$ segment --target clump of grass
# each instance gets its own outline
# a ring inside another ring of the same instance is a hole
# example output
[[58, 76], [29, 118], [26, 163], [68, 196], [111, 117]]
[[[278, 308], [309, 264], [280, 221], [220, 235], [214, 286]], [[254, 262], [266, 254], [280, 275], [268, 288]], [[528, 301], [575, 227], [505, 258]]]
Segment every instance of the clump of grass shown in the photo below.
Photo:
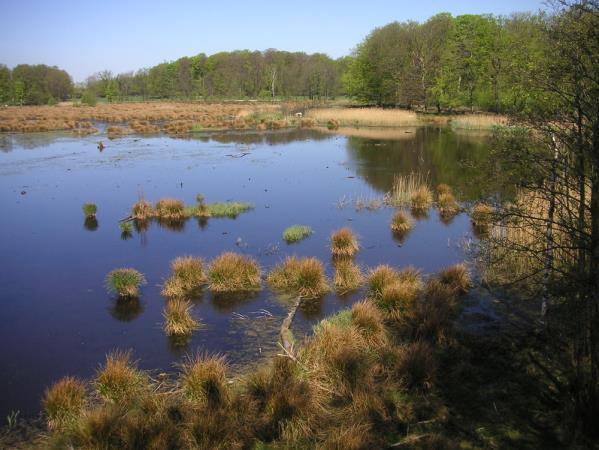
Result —
[[130, 352], [115, 351], [107, 355], [106, 362], [104, 366], [100, 368], [94, 380], [94, 385], [99, 395], [106, 401], [118, 404], [126, 404], [133, 400], [146, 390], [147, 384], [147, 379], [144, 373], [137, 369], [130, 359]]
[[301, 225], [294, 225], [284, 230], [283, 234], [283, 238], [288, 244], [298, 242], [310, 236], [314, 232], [309, 226]]
[[191, 303], [183, 299], [176, 298], [169, 300], [163, 313], [164, 320], [164, 330], [167, 335], [177, 337], [192, 335], [193, 331], [199, 328], [199, 322], [191, 316], [190, 311], [192, 307]]
[[284, 262], [275, 267], [267, 277], [267, 282], [275, 289], [281, 290], [304, 298], [313, 298], [320, 297], [328, 291], [328, 286], [322, 263], [317, 258], [298, 258], [293, 256], [287, 258]]
[[238, 202], [224, 202], [220, 203], [216, 203], [208, 204], [206, 208], [209, 215], [213, 217], [221, 217], [236, 218], [242, 213], [246, 212], [254, 208], [253, 204], [248, 203]]
[[150, 202], [149, 202], [141, 198], [138, 202], [133, 205], [131, 214], [133, 218], [142, 221], [147, 220], [154, 216], [154, 210]]
[[404, 382], [407, 387], [420, 390], [426, 390], [431, 388], [434, 384], [437, 371], [437, 364], [432, 347], [428, 342], [418, 341], [417, 342], [409, 343], [399, 348], [397, 362], [396, 366], [397, 376]]
[[397, 272], [391, 267], [387, 265], [380, 265], [370, 271], [367, 281], [368, 293], [368, 297], [375, 299], [378, 299], [382, 297], [383, 291], [386, 287], [400, 280], [399, 279]]
[[409, 217], [405, 212], [401, 211], [397, 211], [392, 217], [391, 226], [391, 230], [395, 233], [400, 235], [404, 235], [410, 231], [413, 226], [412, 222]]
[[165, 283], [162, 291], [162, 295], [169, 298], [176, 297], [182, 297], [194, 290], [199, 288], [206, 280], [206, 276], [204, 272], [204, 262], [199, 258], [188, 256], [176, 258], [171, 264], [171, 275]]
[[362, 285], [364, 278], [359, 266], [349, 259], [345, 258], [335, 260], [335, 271], [333, 283], [338, 294], [344, 294], [358, 289]]
[[427, 176], [420, 173], [415, 173], [413, 172], [408, 175], [397, 174], [394, 178], [393, 186], [391, 191], [387, 197], [387, 202], [393, 206], [403, 206], [410, 205], [413, 194], [423, 185], [428, 185]]
[[339, 128], [339, 121], [331, 118], [332, 119], [327, 120], [327, 128], [330, 130], [335, 130]]
[[480, 228], [485, 228], [489, 226], [492, 220], [493, 215], [495, 211], [493, 207], [485, 203], [477, 203], [473, 208], [471, 214], [471, 219], [474, 226]]
[[383, 317], [380, 311], [372, 302], [366, 300], [354, 304], [351, 309], [351, 318], [352, 322], [364, 337], [369, 344], [379, 347], [386, 342], [386, 334], [383, 322]]
[[82, 210], [86, 218], [93, 218], [95, 217], [97, 212], [97, 208], [96, 204], [92, 203], [86, 203], [82, 205]]
[[145, 277], [138, 271], [132, 268], [119, 268], [121, 269], [116, 269], [108, 273], [106, 277], [106, 285], [108, 290], [119, 295], [119, 297], [125, 298], [129, 297], [138, 297], [140, 286], [146, 283]]
[[459, 212], [459, 206], [451, 192], [444, 192], [438, 194], [438, 206], [441, 216], [445, 217], [449, 217], [453, 216]]
[[411, 206], [413, 210], [420, 211], [425, 211], [429, 209], [432, 203], [433, 199], [432, 193], [427, 185], [420, 185], [416, 190], [412, 192], [410, 199]]
[[118, 225], [121, 231], [121, 239], [125, 240], [130, 238], [132, 236], [133, 228], [133, 227], [130, 222], [122, 222]]
[[46, 390], [43, 402], [44, 411], [47, 418], [48, 428], [51, 430], [60, 430], [76, 419], [82, 411], [86, 404], [86, 390], [83, 382], [73, 377], [65, 377]]
[[185, 206], [182, 200], [164, 198], [159, 200], [156, 204], [154, 209], [155, 215], [160, 218], [174, 220], [180, 220], [186, 217], [185, 210]]
[[196, 197], [196, 209], [195, 213], [197, 217], [209, 217], [210, 215], [204, 196], [201, 194], [197, 194]]
[[437, 191], [439, 195], [444, 194], [451, 194], [452, 192], [452, 190], [450, 186], [446, 184], [442, 183], [437, 186]]
[[471, 278], [469, 272], [464, 264], [456, 264], [445, 269], [438, 274], [439, 281], [449, 287], [457, 294], [462, 294], [467, 292], [471, 286]]
[[456, 290], [449, 285], [442, 282], [436, 277], [428, 281], [422, 300], [418, 305], [417, 334], [423, 338], [436, 342], [448, 342], [455, 318], [456, 308]]
[[203, 355], [198, 353], [187, 358], [182, 367], [182, 372], [180, 378], [180, 383], [183, 394], [189, 401], [196, 403], [205, 404], [214, 407], [227, 403], [229, 396], [229, 392], [226, 379], [226, 365], [224, 357]]
[[412, 309], [420, 292], [418, 283], [411, 282], [406, 280], [402, 280], [385, 286], [379, 299], [377, 299], [377, 305], [384, 310], [390, 311], [395, 310], [407, 310]]
[[334, 257], [352, 257], [358, 252], [359, 246], [356, 238], [350, 228], [345, 227], [336, 231], [331, 234], [331, 250]]
[[214, 259], [211, 264], [208, 273], [208, 285], [210, 290], [217, 293], [222, 292], [241, 292], [246, 291], [259, 290], [261, 282], [260, 268], [257, 262], [251, 257], [231, 252], [226, 252]]

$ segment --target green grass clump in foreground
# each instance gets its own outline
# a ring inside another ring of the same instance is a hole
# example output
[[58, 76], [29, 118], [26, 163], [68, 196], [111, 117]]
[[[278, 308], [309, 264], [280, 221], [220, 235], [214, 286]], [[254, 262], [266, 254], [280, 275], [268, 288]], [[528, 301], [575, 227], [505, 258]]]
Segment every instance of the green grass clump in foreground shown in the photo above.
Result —
[[97, 212], [97, 208], [96, 204], [92, 203], [84, 203], [86, 204], [82, 205], [82, 210], [86, 218], [92, 217], [96, 217], [95, 216]]
[[313, 230], [309, 226], [299, 225], [294, 225], [284, 230], [283, 235], [283, 239], [288, 243], [293, 243], [298, 242], [306, 238], [312, 234]]
[[285, 261], [274, 268], [268, 276], [267, 281], [274, 288], [288, 293], [306, 298], [313, 298], [320, 297], [329, 290], [322, 263], [317, 258], [306, 258], [288, 257]]
[[211, 264], [208, 273], [208, 286], [211, 291], [217, 293], [253, 291], [259, 290], [261, 286], [261, 274], [260, 267], [256, 261], [251, 257], [231, 252], [226, 252], [215, 258]]
[[139, 290], [140, 286], [146, 283], [145, 277], [138, 271], [132, 268], [122, 268], [111, 271], [106, 277], [106, 286], [109, 291], [117, 294], [121, 297], [137, 297], [139, 294]]
[[216, 203], [208, 204], [206, 207], [208, 214], [213, 217], [223, 217], [236, 218], [240, 214], [248, 211], [254, 208], [253, 204], [248, 203], [238, 202], [224, 202], [220, 203]]

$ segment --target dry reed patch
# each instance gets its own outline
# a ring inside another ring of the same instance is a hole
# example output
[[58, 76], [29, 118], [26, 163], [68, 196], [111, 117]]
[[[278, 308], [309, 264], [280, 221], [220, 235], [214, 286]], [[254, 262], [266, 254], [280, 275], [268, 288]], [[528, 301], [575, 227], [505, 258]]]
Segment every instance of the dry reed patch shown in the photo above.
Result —
[[335, 270], [333, 284], [337, 293], [342, 295], [358, 289], [364, 281], [364, 277], [359, 266], [350, 259], [348, 258], [337, 258], [334, 262]]
[[408, 175], [403, 175], [399, 174], [395, 175], [392, 189], [387, 196], [387, 203], [393, 206], [406, 206], [411, 204], [412, 198], [417, 191], [423, 186], [428, 186], [428, 175], [413, 172]]
[[164, 323], [163, 328], [167, 336], [179, 337], [190, 336], [194, 331], [198, 329], [200, 325], [199, 321], [193, 318], [190, 313], [192, 307], [191, 303], [186, 300], [178, 298], [175, 298], [168, 301], [167, 302], [164, 312], [163, 311]]
[[403, 211], [398, 211], [394, 213], [392, 218], [390, 227], [393, 232], [399, 235], [404, 235], [408, 233], [412, 229], [413, 225], [411, 220], [409, 216]]
[[215, 258], [211, 264], [208, 273], [208, 286], [211, 291], [216, 293], [252, 291], [260, 289], [261, 283], [261, 272], [258, 263], [251, 257], [231, 252], [226, 252]]
[[415, 126], [420, 124], [417, 114], [410, 111], [395, 109], [371, 108], [320, 108], [316, 109], [311, 109], [306, 112], [306, 116], [313, 119], [320, 125], [325, 125], [331, 121], [335, 122], [340, 126], [371, 126], [388, 127]]
[[431, 190], [425, 185], [420, 185], [417, 189], [413, 191], [410, 197], [410, 202], [412, 210], [421, 211], [425, 211], [429, 209], [432, 205], [433, 197]]
[[115, 351], [107, 355], [105, 365], [98, 371], [94, 380], [94, 385], [99, 395], [106, 401], [118, 404], [124, 404], [128, 403], [146, 391], [148, 385], [148, 381], [146, 375], [137, 369], [130, 359], [130, 352]]
[[206, 405], [212, 407], [216, 407], [228, 403], [230, 395], [226, 377], [227, 368], [224, 357], [220, 356], [212, 356], [205, 354], [197, 353], [191, 356], [188, 356], [182, 366], [182, 370], [179, 381], [183, 395], [191, 402]]
[[83, 382], [73, 377], [66, 377], [53, 384], [51, 388], [47, 389], [44, 396], [43, 403], [44, 411], [47, 418], [47, 422], [49, 430], [60, 430], [76, 419], [83, 410], [87, 402], [85, 386]]
[[305, 298], [316, 298], [325, 294], [329, 289], [322, 264], [317, 258], [298, 258], [292, 255], [273, 269], [267, 277], [267, 281], [272, 288]]
[[139, 297], [139, 290], [140, 286], [146, 283], [145, 277], [138, 270], [131, 268], [119, 268], [121, 269], [116, 269], [108, 273], [106, 277], [106, 286], [109, 292], [117, 293], [119, 297], [126, 298]]
[[453, 118], [450, 122], [452, 128], [457, 129], [482, 130], [490, 130], [495, 127], [500, 126], [508, 126], [508, 119], [506, 116], [486, 114], [467, 114]]
[[332, 233], [330, 238], [331, 242], [331, 250], [334, 257], [352, 257], [358, 252], [359, 248], [358, 242], [351, 229], [347, 227], [344, 227]]

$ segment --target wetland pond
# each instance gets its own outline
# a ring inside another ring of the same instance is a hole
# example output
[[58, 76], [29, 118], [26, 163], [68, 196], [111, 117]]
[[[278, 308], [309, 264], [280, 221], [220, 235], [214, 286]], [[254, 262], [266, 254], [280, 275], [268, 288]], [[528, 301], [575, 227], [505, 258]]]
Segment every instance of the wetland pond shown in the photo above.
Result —
[[[214, 298], [206, 289], [194, 299], [192, 315], [204, 323], [182, 347], [164, 335], [162, 313], [165, 301], [160, 292], [174, 258], [184, 255], [198, 256], [208, 261], [227, 250], [254, 256], [265, 274], [288, 255], [314, 256], [324, 262], [329, 278], [333, 274], [329, 240], [331, 232], [347, 225], [357, 234], [361, 249], [354, 259], [364, 270], [384, 263], [400, 268], [411, 265], [428, 274], [465, 259], [464, 244], [473, 238], [469, 217], [463, 212], [448, 222], [441, 220], [435, 208], [416, 220], [414, 228], [400, 243], [389, 230], [393, 207], [357, 208], [355, 204], [380, 199], [392, 188], [395, 175], [416, 172], [427, 176], [431, 186], [447, 182], [463, 206], [478, 199], [481, 190], [472, 161], [482, 161], [488, 156], [489, 136], [455, 132], [446, 128], [424, 127], [364, 136], [309, 130], [204, 134], [190, 139], [130, 136], [110, 141], [99, 135], [80, 138], [58, 133], [0, 135], [1, 238], [0, 303], [1, 418], [18, 409], [24, 418], [37, 415], [44, 389], [64, 375], [90, 378], [111, 349], [129, 349], [142, 368], [171, 373], [185, 354], [197, 351], [224, 354], [233, 369], [248, 366], [277, 352], [278, 330], [292, 302], [265, 287], [257, 294], [235, 298]], [[135, 230], [130, 239], [123, 239], [118, 225], [141, 195], [153, 202], [163, 197], [177, 198], [193, 205], [199, 192], [210, 202], [239, 201], [252, 203], [255, 208], [234, 218], [190, 219], [174, 228], [152, 222], [146, 230]], [[299, 341], [319, 320], [363, 298], [363, 291], [344, 296], [332, 294], [302, 303], [291, 328]], [[134, 267], [144, 274], [148, 282], [142, 289], [139, 302], [123, 305], [105, 291], [105, 275], [117, 267]], [[309, 225], [315, 233], [301, 242], [288, 245], [282, 238], [283, 229], [295, 224]], [[86, 201], [98, 204], [97, 223], [85, 223], [81, 208]], [[107, 145], [101, 153], [96, 147], [100, 139]]]

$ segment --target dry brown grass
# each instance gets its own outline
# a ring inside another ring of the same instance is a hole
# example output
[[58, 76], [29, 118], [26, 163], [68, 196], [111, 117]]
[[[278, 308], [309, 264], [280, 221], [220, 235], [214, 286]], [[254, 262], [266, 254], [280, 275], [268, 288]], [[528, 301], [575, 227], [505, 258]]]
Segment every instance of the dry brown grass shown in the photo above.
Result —
[[462, 294], [467, 292], [470, 288], [472, 284], [471, 278], [469, 272], [464, 264], [456, 264], [445, 269], [438, 274], [439, 281], [446, 285], [457, 294]]
[[307, 111], [306, 116], [313, 119], [320, 125], [326, 126], [329, 121], [335, 121], [340, 126], [368, 126], [389, 127], [412, 126], [420, 125], [421, 123], [416, 113], [410, 111], [395, 109], [371, 108], [319, 108]]
[[334, 257], [352, 257], [358, 252], [359, 248], [358, 242], [351, 229], [347, 227], [344, 227], [332, 233], [330, 238], [331, 242], [331, 250]]
[[134, 399], [146, 389], [148, 380], [145, 374], [137, 369], [130, 359], [130, 352], [115, 351], [107, 355], [106, 362], [104, 366], [99, 370], [94, 381], [95, 388], [100, 396], [106, 401], [118, 404], [125, 404]]
[[275, 267], [270, 273], [267, 278], [267, 282], [275, 289], [283, 291], [304, 298], [316, 298], [325, 294], [329, 289], [322, 264], [317, 258], [298, 258], [293, 256], [287, 258], [284, 262]]
[[152, 204], [142, 198], [138, 202], [133, 205], [131, 214], [133, 218], [142, 221], [147, 220], [153, 217], [155, 213]]
[[452, 128], [457, 129], [484, 130], [489, 130], [497, 126], [508, 126], [508, 119], [506, 116], [489, 114], [465, 114], [451, 119], [450, 123]]
[[52, 430], [59, 430], [66, 426], [77, 418], [87, 403], [85, 383], [73, 377], [65, 377], [46, 390], [43, 401], [44, 412], [47, 418], [48, 428]]
[[398, 281], [399, 281], [397, 271], [388, 265], [379, 265], [370, 271], [367, 281], [368, 291], [368, 298], [379, 299], [383, 296], [383, 290], [388, 286]]
[[169, 298], [176, 297], [182, 297], [199, 288], [206, 280], [206, 276], [204, 272], [204, 263], [202, 259], [191, 256], [177, 257], [171, 264], [171, 275], [165, 283], [162, 291], [162, 295]]
[[163, 313], [164, 321], [163, 328], [167, 336], [171, 336], [178, 337], [191, 335], [194, 331], [198, 329], [200, 325], [198, 321], [192, 317], [190, 313], [192, 306], [190, 302], [186, 300], [178, 298], [174, 298], [167, 301], [165, 309]]
[[188, 356], [182, 366], [182, 372], [179, 381], [183, 394], [190, 402], [209, 405], [213, 407], [227, 403], [229, 399], [229, 391], [226, 378], [226, 373], [227, 367], [223, 356], [210, 356], [205, 354], [197, 353], [194, 355]]
[[395, 233], [400, 235], [404, 235], [412, 229], [413, 225], [411, 220], [409, 216], [405, 212], [400, 210], [400, 211], [395, 212], [392, 218], [391, 225], [391, 230]]
[[438, 199], [438, 207], [440, 215], [447, 218], [453, 216], [459, 212], [459, 206], [455, 198], [451, 192], [439, 192]]
[[239, 254], [231, 252], [226, 252], [215, 258], [211, 264], [208, 273], [208, 286], [211, 291], [216, 293], [229, 292], [238, 292], [259, 290], [261, 285], [261, 274], [260, 267], [256, 261], [249, 256]]
[[338, 294], [344, 294], [358, 289], [364, 281], [364, 277], [359, 266], [354, 263], [351, 259], [345, 258], [341, 258], [334, 261], [335, 270], [333, 284], [334, 282], [335, 289]]
[[157, 201], [154, 208], [154, 213], [158, 218], [177, 220], [184, 219], [186, 216], [185, 210], [185, 206], [183, 201], [176, 199], [164, 198]]
[[417, 191], [424, 186], [428, 188], [428, 176], [425, 174], [412, 172], [408, 175], [403, 175], [399, 174], [395, 176], [392, 189], [387, 196], [387, 203], [393, 206], [406, 206], [411, 204], [412, 198]]
[[425, 185], [420, 185], [417, 189], [413, 191], [410, 197], [410, 202], [412, 210], [421, 211], [425, 211], [429, 209], [432, 204], [433, 198], [431, 190]]
[[489, 226], [493, 218], [493, 214], [495, 213], [495, 208], [487, 204], [483, 203], [477, 203], [473, 208], [471, 212], [471, 219], [474, 226], [480, 228], [485, 228]]

